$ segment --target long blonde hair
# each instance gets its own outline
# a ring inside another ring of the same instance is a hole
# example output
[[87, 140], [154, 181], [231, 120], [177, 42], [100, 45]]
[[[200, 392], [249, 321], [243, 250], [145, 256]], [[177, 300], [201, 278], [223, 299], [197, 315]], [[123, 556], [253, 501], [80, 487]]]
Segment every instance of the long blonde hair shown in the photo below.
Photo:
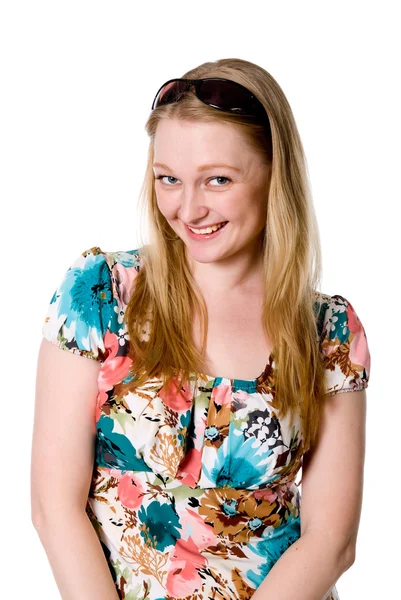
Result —
[[[145, 126], [150, 139], [146, 172], [139, 199], [141, 215], [147, 217], [147, 238], [141, 237], [143, 266], [137, 274], [125, 315], [131, 346], [132, 371], [135, 375], [130, 388], [141, 387], [149, 378], [161, 377], [166, 387], [173, 381], [180, 386], [192, 376], [202, 377], [201, 367], [204, 363], [208, 318], [205, 302], [193, 278], [186, 259], [184, 242], [179, 238], [174, 240], [174, 232], [157, 207], [152, 164], [154, 156], [153, 143], [159, 120], [170, 118], [204, 122], [225, 122], [236, 128], [272, 168], [269, 191], [266, 224], [261, 246], [264, 269], [264, 291], [262, 321], [265, 333], [272, 343], [275, 369], [269, 384], [275, 406], [281, 416], [298, 414], [301, 420], [303, 452], [307, 451], [316, 441], [324, 398], [324, 368], [319, 351], [315, 304], [318, 285], [321, 277], [321, 250], [316, 218], [311, 197], [304, 151], [291, 108], [280, 86], [266, 70], [248, 61], [228, 58], [205, 63], [187, 72], [184, 78], [224, 77], [244, 85], [260, 100], [269, 115], [271, 136], [267, 135], [263, 125], [252, 123], [246, 117], [217, 110], [203, 103], [192, 92], [176, 103], [157, 107], [150, 115]], [[203, 337], [202, 348], [198, 351], [192, 339], [192, 323], [195, 312], [199, 314]], [[150, 319], [152, 324], [147, 340], [142, 335]]]

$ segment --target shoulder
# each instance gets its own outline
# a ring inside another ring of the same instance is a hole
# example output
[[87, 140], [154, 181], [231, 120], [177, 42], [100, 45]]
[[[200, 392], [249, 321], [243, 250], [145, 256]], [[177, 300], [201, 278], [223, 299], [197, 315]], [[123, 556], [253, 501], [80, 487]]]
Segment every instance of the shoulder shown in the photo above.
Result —
[[336, 393], [340, 391], [355, 391], [367, 387], [370, 373], [370, 353], [365, 329], [355, 309], [350, 300], [339, 294], [330, 295], [318, 292], [314, 305], [314, 310], [317, 320], [317, 329], [321, 353], [327, 372], [327, 393]]
[[344, 343], [351, 340], [354, 334], [361, 330], [365, 333], [362, 323], [354, 307], [349, 300], [340, 294], [330, 295], [321, 292], [317, 293], [314, 305], [314, 311], [316, 315], [319, 335], [323, 338], [326, 337], [330, 340], [336, 340], [340, 343]]
[[110, 252], [102, 250], [98, 245], [83, 251], [73, 260], [65, 271], [50, 299], [44, 321], [42, 331], [45, 338], [63, 348], [102, 361], [105, 356], [105, 348], [104, 339], [108, 331], [115, 332], [121, 328], [120, 317], [125, 305], [128, 301], [131, 284], [139, 270], [141, 261], [139, 249]]
[[110, 301], [109, 295], [119, 297], [124, 296], [125, 288], [130, 280], [131, 282], [139, 270], [141, 261], [140, 249], [113, 251], [104, 251], [98, 246], [93, 246], [80, 253], [70, 264], [66, 270], [50, 302], [55, 302], [59, 299], [59, 310], [62, 310], [64, 305], [68, 304], [70, 308], [82, 303], [94, 302], [100, 306], [107, 306]]

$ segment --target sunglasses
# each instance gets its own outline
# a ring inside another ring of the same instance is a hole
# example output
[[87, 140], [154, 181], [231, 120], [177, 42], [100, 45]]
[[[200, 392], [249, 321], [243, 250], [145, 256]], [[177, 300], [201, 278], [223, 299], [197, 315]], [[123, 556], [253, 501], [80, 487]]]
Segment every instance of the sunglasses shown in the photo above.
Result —
[[198, 98], [206, 104], [216, 109], [245, 116], [256, 117], [266, 125], [270, 132], [270, 124], [268, 116], [265, 109], [259, 100], [245, 87], [234, 81], [223, 78], [179, 79], [175, 78], [167, 81], [159, 89], [152, 103], [152, 111], [159, 106], [176, 102], [180, 100], [193, 85], [195, 92]]

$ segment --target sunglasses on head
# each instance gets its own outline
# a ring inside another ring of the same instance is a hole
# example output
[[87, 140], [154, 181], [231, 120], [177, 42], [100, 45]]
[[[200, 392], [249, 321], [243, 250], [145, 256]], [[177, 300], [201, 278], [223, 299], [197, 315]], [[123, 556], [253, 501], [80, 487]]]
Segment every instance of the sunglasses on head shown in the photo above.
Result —
[[167, 81], [159, 89], [152, 103], [152, 111], [159, 106], [176, 102], [182, 98], [191, 87], [195, 87], [195, 92], [197, 96], [202, 102], [216, 109], [245, 116], [249, 116], [257, 118], [270, 129], [270, 123], [266, 111], [260, 101], [245, 87], [234, 81], [223, 78], [208, 78], [196, 79], [176, 78]]

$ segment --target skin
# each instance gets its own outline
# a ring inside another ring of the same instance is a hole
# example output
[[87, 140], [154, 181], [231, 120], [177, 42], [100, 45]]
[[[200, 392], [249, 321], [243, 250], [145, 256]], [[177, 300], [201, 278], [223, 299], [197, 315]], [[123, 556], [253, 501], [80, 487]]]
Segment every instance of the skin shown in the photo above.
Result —
[[[227, 290], [246, 289], [254, 286], [261, 276], [261, 262], [258, 250], [259, 241], [265, 226], [271, 166], [263, 163], [263, 158], [247, 145], [240, 133], [231, 125], [219, 123], [201, 123], [164, 118], [157, 126], [154, 143], [154, 161], [155, 185], [158, 207], [174, 231], [185, 242], [188, 260], [196, 281], [204, 289], [207, 282], [213, 281], [215, 292], [224, 294]], [[204, 241], [191, 240], [184, 224], [199, 227], [229, 221], [224, 230], [216, 239]], [[215, 163], [235, 166], [238, 171], [224, 167], [214, 167], [199, 172], [201, 166]], [[156, 165], [161, 162], [169, 168]]]

